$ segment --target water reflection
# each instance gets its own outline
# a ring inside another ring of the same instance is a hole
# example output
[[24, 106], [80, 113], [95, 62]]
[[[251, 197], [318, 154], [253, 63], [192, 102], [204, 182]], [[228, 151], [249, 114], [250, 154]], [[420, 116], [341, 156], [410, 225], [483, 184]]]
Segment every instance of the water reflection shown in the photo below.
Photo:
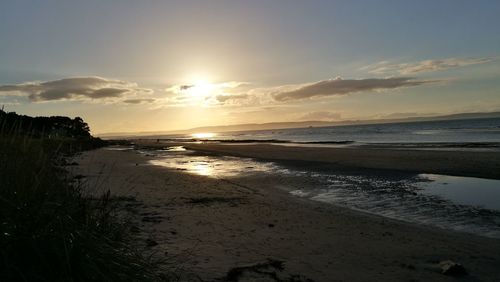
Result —
[[398, 179], [391, 179], [378, 175], [352, 175], [331, 173], [333, 174], [318, 174], [317, 176], [324, 185], [291, 191], [292, 195], [308, 198], [312, 200], [335, 204], [409, 222], [414, 222], [437, 226], [443, 228], [474, 233], [489, 237], [500, 238], [500, 204], [498, 200], [500, 196], [500, 180], [491, 180], [475, 178], [424, 174]]
[[190, 135], [194, 138], [201, 139], [207, 139], [212, 138], [216, 136], [216, 134], [214, 133], [204, 132], [206, 133], [194, 133]]
[[157, 165], [173, 169], [180, 170], [193, 174], [211, 177], [235, 177], [252, 173], [262, 172], [275, 173], [280, 173], [289, 172], [286, 169], [278, 166], [273, 163], [258, 162], [248, 158], [226, 157], [204, 156], [190, 155], [191, 152], [187, 151], [161, 151], [161, 154], [154, 159], [149, 161], [151, 165]]
[[162, 150], [159, 151], [175, 152], [182, 152], [187, 150], [182, 146], [171, 146], [166, 148]]
[[206, 176], [213, 176], [214, 172], [211, 166], [206, 162], [194, 162], [196, 163], [191, 163], [188, 169], [188, 171], [194, 172], [196, 174]]
[[460, 177], [429, 174], [422, 174], [421, 177], [430, 181], [424, 183], [420, 186], [423, 188], [422, 193], [438, 196], [452, 201], [459, 204], [466, 205], [475, 206], [483, 208], [498, 210], [500, 211], [500, 180], [496, 180], [466, 177]]

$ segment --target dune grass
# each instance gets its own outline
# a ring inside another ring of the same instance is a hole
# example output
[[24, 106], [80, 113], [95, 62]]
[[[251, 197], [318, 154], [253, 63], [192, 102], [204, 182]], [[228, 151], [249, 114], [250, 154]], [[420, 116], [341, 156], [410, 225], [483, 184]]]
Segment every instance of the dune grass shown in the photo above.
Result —
[[5, 135], [0, 132], [0, 281], [156, 281], [161, 280], [155, 265], [143, 257], [129, 244], [131, 240], [126, 223], [117, 216], [109, 194], [97, 199], [86, 197], [81, 188], [71, 184], [68, 174], [58, 166], [62, 156], [96, 145], [94, 141], [84, 140], [35, 138], [10, 133]]

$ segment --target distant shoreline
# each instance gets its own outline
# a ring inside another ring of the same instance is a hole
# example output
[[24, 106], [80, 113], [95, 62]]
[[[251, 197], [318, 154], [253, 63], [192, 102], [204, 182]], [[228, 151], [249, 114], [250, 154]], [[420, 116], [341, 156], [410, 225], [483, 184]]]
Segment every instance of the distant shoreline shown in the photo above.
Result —
[[343, 121], [315, 121], [293, 122], [275, 122], [255, 124], [246, 124], [215, 126], [205, 126], [182, 130], [162, 131], [138, 132], [106, 132], [94, 135], [105, 139], [136, 138], [153, 138], [169, 136], [189, 134], [199, 132], [215, 132], [220, 133], [243, 132], [277, 130], [292, 129], [332, 127], [342, 127], [366, 125], [389, 124], [400, 124], [424, 122], [441, 122], [446, 121], [469, 120], [500, 118], [500, 112], [488, 112], [486, 113], [465, 113], [450, 115], [426, 117], [416, 117], [396, 119], [359, 120]]

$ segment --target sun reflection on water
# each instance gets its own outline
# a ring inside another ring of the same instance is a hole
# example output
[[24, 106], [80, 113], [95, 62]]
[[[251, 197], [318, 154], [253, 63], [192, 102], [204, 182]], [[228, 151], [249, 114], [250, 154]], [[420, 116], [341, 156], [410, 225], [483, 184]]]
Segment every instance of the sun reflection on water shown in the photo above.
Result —
[[184, 171], [188, 173], [215, 178], [220, 177], [237, 177], [239, 176], [257, 172], [279, 172], [284, 173], [285, 169], [280, 168], [272, 163], [257, 162], [251, 159], [231, 157], [194, 156], [188, 151], [174, 151], [164, 150], [159, 152], [162, 154], [156, 158], [149, 161], [149, 164], [161, 166]]
[[193, 163], [190, 163], [188, 166], [187, 170], [199, 175], [206, 176], [213, 176], [214, 172], [212, 167], [206, 162], [197, 162]]
[[211, 138], [215, 137], [216, 135], [215, 133], [206, 132], [202, 133], [194, 133], [190, 135], [194, 138], [198, 138], [202, 139]]

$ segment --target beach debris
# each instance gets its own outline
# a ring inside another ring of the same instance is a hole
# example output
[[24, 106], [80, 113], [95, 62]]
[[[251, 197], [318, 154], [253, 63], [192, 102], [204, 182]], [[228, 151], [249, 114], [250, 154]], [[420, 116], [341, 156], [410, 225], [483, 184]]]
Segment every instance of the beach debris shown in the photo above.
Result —
[[301, 275], [286, 275], [284, 266], [284, 262], [279, 260], [273, 259], [268, 259], [264, 262], [250, 265], [231, 268], [226, 275], [222, 280], [223, 281], [231, 282], [254, 281], [267, 281], [274, 282], [272, 281], [287, 282], [313, 282], [313, 280], [307, 278]]
[[282, 261], [271, 259], [267, 259], [267, 261], [265, 262], [246, 266], [236, 267], [229, 270], [226, 276], [226, 281], [242, 281], [242, 278], [249, 279], [247, 278], [254, 277], [256, 274], [262, 276], [267, 276], [274, 279], [275, 281], [279, 281], [277, 275], [277, 271], [279, 272], [284, 270], [284, 264]]
[[445, 275], [454, 276], [462, 276], [467, 274], [467, 272], [462, 264], [449, 260], [445, 260], [445, 261], [438, 262], [441, 269], [441, 273]]

